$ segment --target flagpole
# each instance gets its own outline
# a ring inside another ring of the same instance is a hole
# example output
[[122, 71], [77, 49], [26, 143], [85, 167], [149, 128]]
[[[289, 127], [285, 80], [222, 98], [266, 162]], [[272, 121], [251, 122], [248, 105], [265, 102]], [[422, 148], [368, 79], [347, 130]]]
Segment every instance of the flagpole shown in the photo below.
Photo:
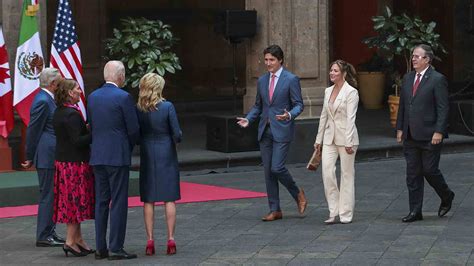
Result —
[[15, 62], [14, 91], [14, 105], [17, 112], [23, 122], [21, 126], [21, 139], [19, 153], [20, 162], [26, 161], [26, 127], [29, 123], [30, 117], [30, 111], [31, 105], [36, 94], [40, 91], [38, 70], [44, 69], [44, 60], [40, 41], [36, 16], [39, 9], [38, 0], [23, 0], [22, 15], [20, 25], [19, 41], [16, 54]]
[[13, 129], [14, 125], [13, 102], [13, 95], [10, 76], [9, 58], [3, 34], [3, 29], [0, 23], [0, 156], [0, 172], [12, 170], [12, 150], [9, 145], [8, 140], [9, 135]]

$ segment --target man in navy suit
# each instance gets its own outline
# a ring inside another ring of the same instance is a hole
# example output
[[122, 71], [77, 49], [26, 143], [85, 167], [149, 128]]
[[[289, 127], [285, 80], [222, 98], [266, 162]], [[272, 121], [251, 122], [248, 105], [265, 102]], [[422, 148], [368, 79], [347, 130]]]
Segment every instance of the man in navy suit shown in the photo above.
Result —
[[[129, 170], [131, 162], [131, 153], [139, 135], [139, 126], [134, 102], [129, 94], [121, 89], [125, 80], [125, 69], [123, 63], [119, 61], [109, 61], [104, 68], [104, 78], [106, 82], [102, 87], [92, 92], [88, 98], [88, 114], [92, 137], [90, 165], [94, 168], [96, 200], [95, 213], [96, 243], [96, 259], [108, 258], [109, 260], [128, 259], [137, 258], [136, 254], [127, 253], [123, 248], [126, 231], [128, 203]], [[106, 244], [107, 223], [110, 210], [110, 225], [109, 244], [108, 249]]]
[[36, 245], [38, 247], [43, 247], [62, 246], [64, 243], [64, 239], [58, 236], [55, 231], [55, 224], [52, 219], [53, 213], [54, 191], [54, 164], [56, 139], [52, 123], [54, 113], [56, 106], [54, 99], [54, 93], [59, 82], [62, 78], [59, 71], [54, 68], [45, 68], [41, 73], [39, 78], [41, 88], [33, 100], [30, 111], [30, 121], [27, 128], [26, 145], [26, 161], [21, 164], [25, 168], [29, 168], [34, 164], [37, 170], [39, 182], [40, 196], [38, 207]]
[[451, 208], [455, 193], [448, 186], [439, 168], [440, 156], [443, 138], [447, 137], [447, 129], [449, 105], [447, 79], [430, 65], [435, 55], [430, 46], [422, 44], [415, 47], [412, 53], [412, 62], [414, 70], [406, 75], [403, 79], [397, 121], [397, 142], [403, 142], [404, 153], [407, 165], [406, 170], [406, 180], [408, 189], [410, 213], [401, 220], [405, 223], [423, 219], [422, 212], [424, 185], [424, 177], [442, 200], [438, 212], [439, 217], [444, 216]]
[[246, 127], [260, 117], [258, 132], [258, 138], [264, 169], [270, 212], [261, 219], [264, 221], [271, 221], [282, 219], [282, 212], [280, 207], [279, 190], [279, 182], [286, 187], [289, 192], [296, 202], [300, 214], [304, 214], [307, 203], [303, 189], [297, 187], [291, 175], [285, 166], [285, 163], [290, 144], [294, 137], [294, 120], [304, 109], [299, 78], [282, 67], [284, 60], [284, 55], [282, 49], [277, 45], [271, 45], [263, 51], [264, 59], [268, 72], [258, 79], [257, 88], [256, 100], [255, 104], [245, 118], [237, 117], [238, 123], [241, 127]]

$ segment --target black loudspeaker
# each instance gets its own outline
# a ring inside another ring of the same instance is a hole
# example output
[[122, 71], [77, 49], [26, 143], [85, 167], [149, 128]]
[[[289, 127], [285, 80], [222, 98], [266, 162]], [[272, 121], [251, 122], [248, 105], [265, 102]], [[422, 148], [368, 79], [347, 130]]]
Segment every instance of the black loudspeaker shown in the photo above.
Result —
[[259, 150], [258, 140], [257, 142], [258, 124], [259, 121], [255, 121], [246, 128], [241, 128], [237, 123], [236, 116], [226, 115], [218, 115], [214, 116], [208, 116], [206, 128], [207, 132], [206, 147], [209, 150], [224, 152], [233, 152], [252, 151]]
[[456, 134], [469, 135], [474, 135], [474, 100], [460, 100], [458, 101], [452, 101], [450, 104], [450, 108], [449, 131]]
[[248, 38], [252, 37], [256, 35], [257, 13], [255, 10], [226, 10], [218, 13], [216, 19], [215, 28], [215, 32], [223, 35], [227, 38], [232, 40], [236, 40], [244, 38]]

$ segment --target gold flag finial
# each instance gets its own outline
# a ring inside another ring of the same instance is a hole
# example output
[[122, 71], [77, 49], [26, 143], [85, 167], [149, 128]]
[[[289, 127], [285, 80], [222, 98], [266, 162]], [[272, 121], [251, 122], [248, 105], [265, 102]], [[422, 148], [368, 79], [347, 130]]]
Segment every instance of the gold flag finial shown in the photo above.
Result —
[[26, 12], [26, 15], [29, 16], [36, 16], [36, 14], [39, 9], [39, 4], [35, 4], [37, 5], [28, 5]]

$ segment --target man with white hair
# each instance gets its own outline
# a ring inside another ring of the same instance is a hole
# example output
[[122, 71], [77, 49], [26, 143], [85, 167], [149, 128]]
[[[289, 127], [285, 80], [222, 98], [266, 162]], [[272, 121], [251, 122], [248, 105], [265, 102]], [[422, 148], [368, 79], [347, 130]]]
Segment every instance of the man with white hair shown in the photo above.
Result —
[[21, 164], [25, 168], [29, 168], [34, 164], [38, 174], [40, 194], [38, 209], [37, 224], [36, 247], [45, 247], [62, 246], [65, 240], [57, 235], [55, 231], [55, 224], [52, 219], [53, 213], [54, 191], [54, 164], [56, 140], [54, 129], [52, 124], [53, 116], [56, 106], [54, 99], [54, 94], [59, 82], [62, 78], [60, 72], [54, 68], [45, 68], [41, 73], [39, 78], [41, 88], [33, 100], [30, 111], [30, 121], [27, 128], [26, 145], [26, 161]]
[[[132, 259], [138, 255], [127, 253], [123, 248], [126, 231], [127, 218], [129, 173], [131, 161], [131, 152], [139, 136], [139, 128], [136, 110], [134, 102], [129, 94], [120, 88], [124, 85], [125, 77], [125, 69], [123, 63], [119, 61], [108, 61], [104, 68], [104, 78], [106, 82], [103, 86], [91, 93], [88, 99], [88, 115], [92, 136], [91, 156], [89, 164], [93, 167], [95, 178], [96, 204], [95, 211], [96, 245], [95, 259], [107, 258], [111, 260]], [[106, 234], [110, 209], [110, 225], [109, 244], [107, 249]]]

